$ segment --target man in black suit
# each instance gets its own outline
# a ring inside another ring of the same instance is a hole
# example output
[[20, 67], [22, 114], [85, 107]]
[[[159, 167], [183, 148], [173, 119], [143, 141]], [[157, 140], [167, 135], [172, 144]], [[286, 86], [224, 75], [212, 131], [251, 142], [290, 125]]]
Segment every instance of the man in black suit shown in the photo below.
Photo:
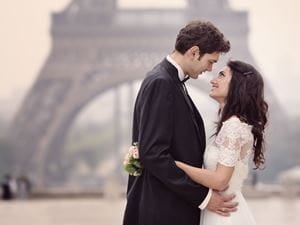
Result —
[[175, 164], [175, 160], [182, 161], [190, 165], [201, 167], [206, 144], [204, 125], [201, 117], [185, 88], [184, 81], [189, 78], [197, 79], [200, 74], [206, 71], [211, 71], [213, 64], [217, 62], [220, 54], [230, 51], [230, 44], [223, 35], [211, 22], [193, 21], [181, 29], [177, 37], [174, 51], [148, 73], [142, 84], [137, 97], [135, 105], [133, 123], [133, 141], [138, 143], [140, 159], [143, 166], [142, 175], [137, 177], [129, 176], [127, 195], [127, 204], [124, 216], [123, 225], [200, 225], [200, 209], [206, 208], [222, 215], [227, 215], [236, 209], [236, 204], [230, 200], [235, 196], [222, 196], [208, 188], [195, 183], [180, 169]]

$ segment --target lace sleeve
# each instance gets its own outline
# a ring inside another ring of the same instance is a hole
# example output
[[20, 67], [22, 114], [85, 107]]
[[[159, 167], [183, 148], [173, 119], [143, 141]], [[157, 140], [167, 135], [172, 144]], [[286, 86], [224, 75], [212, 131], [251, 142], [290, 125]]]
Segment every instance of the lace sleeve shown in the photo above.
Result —
[[237, 117], [231, 117], [231, 118], [224, 122], [222, 127], [216, 139], [216, 144], [218, 147], [220, 151], [219, 150], [218, 161], [219, 163], [225, 166], [234, 167], [239, 159], [242, 145], [241, 134], [241, 125], [242, 125], [240, 121]]

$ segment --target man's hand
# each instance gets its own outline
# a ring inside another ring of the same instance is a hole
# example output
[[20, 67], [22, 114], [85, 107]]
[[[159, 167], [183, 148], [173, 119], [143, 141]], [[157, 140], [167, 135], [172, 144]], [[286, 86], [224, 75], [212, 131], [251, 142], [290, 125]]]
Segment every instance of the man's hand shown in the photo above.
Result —
[[230, 212], [236, 212], [238, 203], [232, 201], [235, 197], [235, 195], [234, 194], [221, 196], [218, 192], [214, 191], [213, 191], [209, 202], [206, 208], [207, 209], [220, 215], [225, 216], [230, 216]]

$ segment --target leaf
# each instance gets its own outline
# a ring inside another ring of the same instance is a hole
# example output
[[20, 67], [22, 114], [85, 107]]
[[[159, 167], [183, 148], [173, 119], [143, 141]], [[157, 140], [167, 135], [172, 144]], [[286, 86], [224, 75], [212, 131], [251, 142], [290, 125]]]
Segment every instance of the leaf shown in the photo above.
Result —
[[141, 161], [135, 160], [133, 163], [133, 165], [139, 169], [143, 168], [142, 167], [141, 163], [139, 162]]

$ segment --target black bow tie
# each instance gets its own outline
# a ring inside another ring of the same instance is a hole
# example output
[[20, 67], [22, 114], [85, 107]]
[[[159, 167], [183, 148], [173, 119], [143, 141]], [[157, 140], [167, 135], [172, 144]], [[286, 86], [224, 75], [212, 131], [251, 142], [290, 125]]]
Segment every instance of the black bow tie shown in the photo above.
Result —
[[181, 83], [185, 83], [189, 78], [190, 80], [190, 77], [188, 76], [182, 80]]

